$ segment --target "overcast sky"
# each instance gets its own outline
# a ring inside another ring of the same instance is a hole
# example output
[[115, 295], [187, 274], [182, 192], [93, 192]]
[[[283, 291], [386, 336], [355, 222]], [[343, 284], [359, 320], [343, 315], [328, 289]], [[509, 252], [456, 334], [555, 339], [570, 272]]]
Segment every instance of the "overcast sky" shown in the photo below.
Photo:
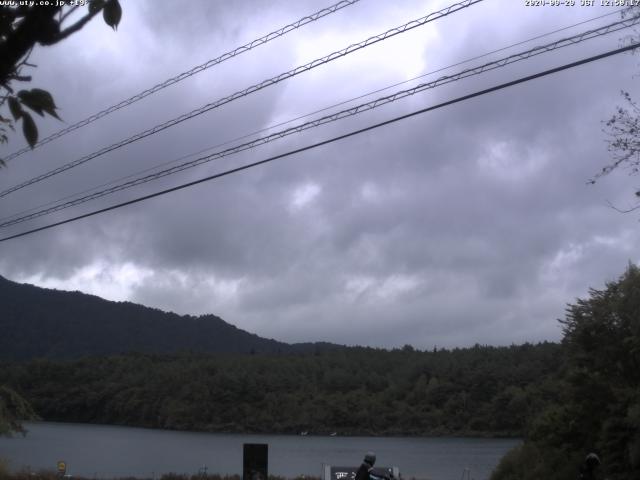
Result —
[[[640, 213], [623, 215], [608, 207], [608, 202], [623, 208], [632, 205], [638, 179], [622, 169], [590, 186], [585, 183], [610, 160], [602, 124], [620, 103], [621, 88], [638, 96], [638, 57], [624, 54], [441, 109], [230, 176], [101, 215], [0, 244], [0, 274], [15, 281], [68, 290], [78, 290], [114, 300], [126, 300], [183, 314], [213, 313], [240, 328], [286, 342], [325, 341], [392, 348], [406, 344], [422, 348], [557, 341], [566, 304], [621, 275], [629, 262], [640, 262]], [[530, 38], [615, 11], [614, 7], [526, 7], [524, 0], [488, 0], [243, 98], [1, 199], [2, 218], [400, 82], [409, 82], [348, 104], [360, 102], [618, 20], [615, 14], [417, 80], [413, 78]], [[331, 0], [123, 1], [123, 20], [115, 33], [99, 18], [61, 44], [34, 52], [33, 86], [51, 90], [64, 122], [37, 119], [41, 138], [170, 77], [331, 4]], [[447, 1], [401, 0], [362, 0], [352, 6], [164, 90], [13, 161], [0, 174], [2, 190], [210, 102], [376, 34], [449, 5]], [[413, 96], [396, 103], [74, 208], [3, 230], [2, 236], [63, 219], [319, 141], [493, 85], [618, 47], [621, 32]], [[19, 134], [1, 149], [5, 155], [25, 145]]]

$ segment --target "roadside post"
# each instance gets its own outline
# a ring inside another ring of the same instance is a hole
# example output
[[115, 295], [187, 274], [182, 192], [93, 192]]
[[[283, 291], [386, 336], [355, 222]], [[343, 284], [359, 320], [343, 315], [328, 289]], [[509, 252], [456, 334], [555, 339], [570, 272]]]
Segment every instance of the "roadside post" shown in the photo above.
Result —
[[66, 474], [67, 466], [66, 462], [62, 460], [61, 460], [57, 462], [57, 473], [59, 478], [63, 478]]
[[243, 444], [243, 480], [268, 480], [268, 444]]

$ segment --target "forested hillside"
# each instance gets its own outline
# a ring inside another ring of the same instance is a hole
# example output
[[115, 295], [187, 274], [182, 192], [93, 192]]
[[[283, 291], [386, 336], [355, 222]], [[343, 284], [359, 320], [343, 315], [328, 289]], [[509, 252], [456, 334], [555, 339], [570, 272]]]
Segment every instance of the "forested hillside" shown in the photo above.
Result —
[[0, 277], [0, 359], [28, 359], [41, 357], [56, 358], [76, 358], [87, 355], [106, 355], [131, 352], [167, 353], [189, 350], [200, 352], [237, 352], [241, 353], [262, 352], [293, 352], [337, 348], [337, 346], [322, 343], [290, 345], [243, 331], [213, 315], [193, 316], [183, 316], [128, 302], [115, 302], [79, 292], [69, 292], [40, 288], [32, 285], [16, 283]]
[[392, 351], [361, 348], [301, 355], [208, 355], [186, 354], [167, 356], [141, 354], [67, 361], [36, 360], [25, 363], [0, 363], [0, 384], [7, 384], [25, 396], [44, 420], [87, 422], [208, 431], [309, 433], [441, 435], [521, 435], [529, 420], [558, 393], [552, 376], [560, 364], [560, 347], [555, 343], [508, 347], [488, 347], [420, 352], [409, 347]]
[[589, 451], [597, 454], [602, 462], [596, 477], [612, 480], [628, 480], [640, 478], [640, 269], [632, 264], [618, 281], [609, 283], [604, 290], [591, 290], [589, 298], [579, 300], [568, 308], [566, 317], [563, 321], [564, 335], [561, 347], [565, 359], [563, 367], [559, 371], [555, 399], [544, 408], [528, 426], [525, 444], [507, 455], [492, 478], [496, 480], [524, 480], [577, 478], [578, 468]]

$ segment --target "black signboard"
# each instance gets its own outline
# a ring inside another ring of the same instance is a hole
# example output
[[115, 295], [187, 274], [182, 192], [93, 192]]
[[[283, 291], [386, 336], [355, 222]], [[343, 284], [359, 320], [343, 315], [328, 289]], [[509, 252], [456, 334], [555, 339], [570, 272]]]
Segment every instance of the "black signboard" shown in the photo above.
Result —
[[243, 480], [267, 480], [268, 476], [268, 444], [244, 444], [243, 449]]

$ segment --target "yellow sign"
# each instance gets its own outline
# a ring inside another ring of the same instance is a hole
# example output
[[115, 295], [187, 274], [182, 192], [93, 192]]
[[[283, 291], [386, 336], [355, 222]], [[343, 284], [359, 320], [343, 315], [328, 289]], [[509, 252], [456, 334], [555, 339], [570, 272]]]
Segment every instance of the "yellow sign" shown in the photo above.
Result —
[[66, 472], [66, 462], [62, 461], [58, 461], [57, 464], [57, 469], [58, 473], [63, 474], [67, 473]]

